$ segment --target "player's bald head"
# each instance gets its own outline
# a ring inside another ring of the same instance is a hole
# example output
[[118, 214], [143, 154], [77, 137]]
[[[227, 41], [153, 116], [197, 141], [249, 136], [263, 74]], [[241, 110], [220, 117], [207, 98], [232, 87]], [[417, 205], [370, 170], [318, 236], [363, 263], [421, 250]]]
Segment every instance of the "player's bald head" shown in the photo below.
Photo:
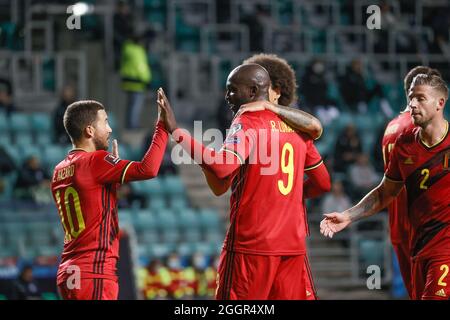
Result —
[[227, 81], [236, 84], [240, 84], [250, 86], [256, 86], [262, 91], [267, 91], [270, 86], [270, 78], [269, 74], [265, 68], [257, 64], [250, 63], [252, 64], [247, 64], [241, 65], [232, 70], [228, 77]]

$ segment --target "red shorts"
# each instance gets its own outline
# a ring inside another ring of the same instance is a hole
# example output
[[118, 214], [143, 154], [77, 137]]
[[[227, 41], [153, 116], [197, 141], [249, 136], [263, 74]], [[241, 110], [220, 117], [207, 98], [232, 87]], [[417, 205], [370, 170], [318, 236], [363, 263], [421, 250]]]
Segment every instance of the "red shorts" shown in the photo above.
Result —
[[[272, 256], [245, 254], [222, 250], [218, 271], [218, 284], [216, 294], [216, 299], [223, 300], [265, 300], [269, 299], [274, 300], [301, 300], [312, 299], [316, 297], [315, 291], [306, 255], [286, 256]], [[305, 279], [309, 280], [307, 287]], [[307, 289], [311, 295], [307, 296]]]
[[62, 282], [62, 283], [58, 285], [58, 289], [61, 296], [64, 300], [117, 300], [118, 296], [119, 287], [118, 282], [113, 280], [102, 278], [94, 278], [92, 279], [81, 279], [79, 288], [68, 289], [66, 282]]
[[412, 259], [413, 299], [432, 300], [446, 300], [450, 299], [450, 229], [446, 228], [433, 237], [433, 239], [415, 256]]
[[411, 261], [411, 252], [407, 243], [393, 243], [393, 247], [397, 257], [402, 278], [407, 291], [410, 298], [412, 298], [412, 283], [411, 274], [412, 270]]

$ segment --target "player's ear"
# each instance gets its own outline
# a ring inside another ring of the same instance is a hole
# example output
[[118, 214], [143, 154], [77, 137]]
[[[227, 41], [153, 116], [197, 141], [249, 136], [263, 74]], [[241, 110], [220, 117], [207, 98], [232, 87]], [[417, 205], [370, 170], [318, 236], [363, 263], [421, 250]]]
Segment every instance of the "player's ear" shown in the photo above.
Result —
[[253, 99], [257, 96], [258, 92], [258, 87], [256, 86], [251, 86], [250, 89], [250, 98]]
[[85, 128], [84, 132], [88, 138], [90, 138], [94, 136], [95, 128], [93, 126], [89, 125]]
[[440, 110], [444, 108], [446, 102], [444, 98], [442, 97], [440, 97], [438, 101], [438, 110]]

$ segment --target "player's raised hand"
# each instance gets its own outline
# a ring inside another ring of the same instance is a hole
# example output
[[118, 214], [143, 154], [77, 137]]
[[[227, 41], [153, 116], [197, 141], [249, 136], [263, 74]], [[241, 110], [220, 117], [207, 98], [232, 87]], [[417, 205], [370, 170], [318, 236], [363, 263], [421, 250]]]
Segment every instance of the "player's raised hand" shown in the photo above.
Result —
[[116, 139], [113, 139], [112, 146], [112, 154], [115, 158], [119, 158], [119, 154], [118, 143]]
[[351, 222], [350, 217], [347, 215], [342, 213], [336, 212], [332, 212], [334, 213], [324, 214], [325, 218], [321, 221], [320, 226], [320, 232], [326, 237], [332, 238], [334, 234], [342, 230], [348, 226]]
[[167, 130], [171, 133], [176, 129], [177, 129], [177, 125], [175, 116], [170, 104], [162, 88], [158, 88], [158, 95], [157, 102], [159, 107], [161, 111], [161, 117], [165, 124]]
[[274, 107], [272, 103], [268, 101], [255, 101], [243, 105], [241, 106], [236, 115], [236, 117], [241, 115], [244, 113], [249, 112], [253, 112], [265, 110], [273, 110], [273, 106]]

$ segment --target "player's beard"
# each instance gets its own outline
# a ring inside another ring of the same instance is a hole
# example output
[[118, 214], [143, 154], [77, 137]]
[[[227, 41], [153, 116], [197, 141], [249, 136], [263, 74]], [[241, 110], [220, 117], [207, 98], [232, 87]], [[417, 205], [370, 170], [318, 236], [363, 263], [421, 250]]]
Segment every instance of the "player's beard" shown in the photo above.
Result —
[[94, 137], [93, 140], [95, 147], [96, 150], [103, 150], [107, 151], [109, 146], [107, 138], [105, 139], [104, 140], [99, 137]]

